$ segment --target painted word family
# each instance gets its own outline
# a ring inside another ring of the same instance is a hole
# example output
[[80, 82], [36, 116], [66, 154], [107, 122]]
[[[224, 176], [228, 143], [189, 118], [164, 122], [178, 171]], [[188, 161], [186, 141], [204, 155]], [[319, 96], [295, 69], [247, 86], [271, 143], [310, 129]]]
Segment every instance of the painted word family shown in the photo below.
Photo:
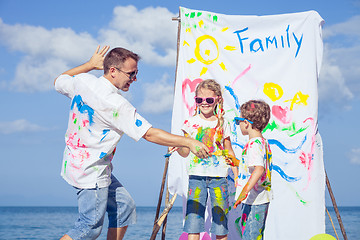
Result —
[[297, 57], [302, 45], [303, 37], [304, 34], [298, 35], [290, 30], [290, 25], [288, 25], [283, 34], [275, 35], [271, 35], [263, 39], [259, 38], [249, 39], [249, 33], [250, 29], [247, 27], [240, 30], [234, 31], [238, 38], [240, 46], [241, 53], [244, 53], [244, 51], [248, 51], [251, 53], [255, 53], [259, 51], [265, 52], [270, 49], [277, 49], [281, 48], [296, 49], [295, 58]]

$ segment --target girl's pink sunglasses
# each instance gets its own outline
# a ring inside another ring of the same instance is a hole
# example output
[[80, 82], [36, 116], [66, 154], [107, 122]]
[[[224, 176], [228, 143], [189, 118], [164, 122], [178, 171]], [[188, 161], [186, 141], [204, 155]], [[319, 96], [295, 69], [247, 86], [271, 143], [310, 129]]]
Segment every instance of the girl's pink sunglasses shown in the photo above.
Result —
[[211, 105], [215, 103], [215, 99], [216, 101], [217, 97], [206, 97], [208, 98], [195, 97], [194, 100], [195, 98], [195, 103], [199, 105], [200, 104], [204, 102], [205, 100], [206, 102], [206, 103]]

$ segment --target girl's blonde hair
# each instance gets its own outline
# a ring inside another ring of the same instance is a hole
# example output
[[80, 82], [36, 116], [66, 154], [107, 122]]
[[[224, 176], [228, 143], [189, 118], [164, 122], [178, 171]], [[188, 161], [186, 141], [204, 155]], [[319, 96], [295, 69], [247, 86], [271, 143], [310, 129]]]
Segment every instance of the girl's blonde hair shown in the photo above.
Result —
[[[216, 127], [217, 131], [218, 130], [223, 127], [224, 119], [223, 117], [225, 113], [223, 109], [223, 103], [221, 87], [219, 83], [218, 83], [213, 79], [207, 79], [205, 80], [204, 80], [197, 85], [195, 92], [195, 96], [198, 96], [198, 91], [199, 93], [200, 89], [207, 89], [213, 91], [218, 98], [220, 99], [218, 103], [215, 107], [214, 115], [218, 118], [218, 123]], [[194, 115], [198, 114], [198, 105], [195, 110], [195, 114]]]

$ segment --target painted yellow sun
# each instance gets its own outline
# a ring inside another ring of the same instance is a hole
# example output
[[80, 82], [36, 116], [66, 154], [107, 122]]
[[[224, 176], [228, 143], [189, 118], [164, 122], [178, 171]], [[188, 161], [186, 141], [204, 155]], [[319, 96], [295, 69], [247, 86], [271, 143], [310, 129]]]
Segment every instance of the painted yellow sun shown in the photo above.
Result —
[[[215, 37], [208, 35], [202, 35], [196, 39], [196, 45], [194, 49], [194, 54], [195, 58], [190, 58], [186, 63], [192, 64], [198, 61], [205, 65], [202, 68], [200, 72], [200, 76], [204, 75], [208, 70], [209, 65], [211, 65], [216, 62], [220, 67], [223, 71], [227, 71], [225, 64], [219, 60], [220, 54], [219, 44]], [[226, 45], [223, 50], [232, 51], [237, 49], [236, 47]], [[204, 26], [202, 19], [197, 23], [200, 28]], [[183, 46], [187, 46], [190, 47], [190, 45], [185, 39], [183, 42]], [[221, 32], [226, 32], [229, 28], [227, 27], [221, 28]], [[191, 29], [187, 27], [186, 32], [191, 34]]]

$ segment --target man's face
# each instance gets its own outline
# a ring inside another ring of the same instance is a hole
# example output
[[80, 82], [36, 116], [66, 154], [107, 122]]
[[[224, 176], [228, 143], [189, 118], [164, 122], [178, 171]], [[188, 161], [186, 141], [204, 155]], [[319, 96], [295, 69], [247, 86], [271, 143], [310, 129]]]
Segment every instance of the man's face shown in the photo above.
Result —
[[[134, 59], [130, 58], [129, 58], [127, 59], [126, 59], [121, 68], [111, 67], [110, 70], [112, 74], [113, 78], [113, 82], [114, 86], [123, 91], [126, 92], [128, 91], [131, 84], [133, 82], [137, 80], [136, 74], [134, 73], [137, 73], [137, 63]], [[132, 74], [133, 75], [135, 76], [133, 78]]]

